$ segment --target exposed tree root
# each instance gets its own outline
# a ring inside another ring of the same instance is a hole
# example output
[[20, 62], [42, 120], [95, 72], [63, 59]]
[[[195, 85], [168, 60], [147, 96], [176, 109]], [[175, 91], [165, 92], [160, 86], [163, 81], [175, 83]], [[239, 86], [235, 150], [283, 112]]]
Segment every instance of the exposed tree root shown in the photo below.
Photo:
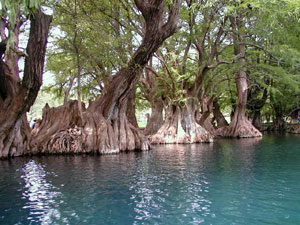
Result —
[[[149, 141], [144, 135], [129, 122], [126, 115], [128, 96], [137, 83], [147, 62], [167, 38], [174, 34], [178, 29], [177, 25], [181, 1], [174, 2], [172, 9], [168, 11], [170, 15], [166, 21], [164, 16], [167, 12], [162, 0], [152, 4], [147, 4], [142, 1], [135, 1], [137, 7], [141, 13], [145, 20], [145, 31], [141, 44], [134, 53], [126, 66], [122, 68], [114, 75], [109, 83], [105, 85], [101, 95], [91, 104], [87, 110], [82, 109], [82, 115], [78, 109], [78, 103], [72, 104], [67, 104], [59, 108], [51, 110], [49, 107], [44, 110], [43, 120], [38, 130], [34, 132], [34, 138], [31, 143], [33, 153], [46, 152], [51, 153], [55, 151], [62, 153], [88, 152], [99, 153], [103, 154], [110, 153], [117, 153], [121, 151], [146, 150], [150, 149]], [[79, 127], [78, 135], [73, 135], [73, 130], [68, 130]], [[65, 113], [67, 109], [69, 113]]]
[[27, 119], [25, 115], [23, 115], [15, 124], [14, 126], [6, 136], [1, 135], [0, 138], [0, 149], [2, 149], [2, 151], [0, 151], [0, 158], [4, 158], [18, 156], [25, 154], [26, 154], [28, 147], [30, 136], [30, 128]]
[[126, 116], [125, 107], [116, 113], [110, 124], [100, 113], [87, 110], [84, 111], [81, 119], [77, 101], [69, 101], [66, 105], [55, 108], [50, 108], [47, 104], [43, 111], [43, 118], [41, 122], [32, 132], [33, 137], [31, 143], [32, 153], [48, 153], [52, 154], [65, 153], [90, 153], [109, 154], [118, 153], [121, 151], [144, 150], [149, 150], [150, 147], [148, 139], [136, 128], [130, 124]]
[[47, 150], [51, 149], [50, 152], [46, 152], [49, 153], [56, 153], [54, 154], [63, 153], [80, 153], [84, 152], [84, 149], [82, 149], [82, 129], [76, 126], [74, 128], [70, 128], [66, 130], [63, 130], [58, 132], [53, 135], [52, 136], [47, 143], [47, 147], [44, 149]]
[[246, 118], [243, 119], [234, 121], [232, 121], [232, 122], [229, 126], [220, 128], [216, 130], [216, 136], [223, 137], [243, 138], [261, 137], [262, 135], [262, 133], [254, 127], [250, 121]]
[[[72, 136], [71, 130], [82, 123], [79, 110], [78, 103], [77, 101], [70, 101], [63, 105], [56, 108], [51, 108], [46, 104], [43, 110], [42, 120], [37, 122], [34, 128], [31, 133], [32, 135], [30, 145], [30, 152], [34, 154], [35, 153], [63, 153], [61, 152], [69, 153], [77, 150], [69, 147], [74, 145], [70, 144], [64, 143], [66, 140], [73, 141], [71, 137], [66, 139], [66, 136]], [[84, 110], [84, 105], [82, 105], [82, 109]], [[78, 135], [75, 136], [78, 138]]]
[[161, 127], [156, 134], [151, 136], [151, 143], [156, 144], [162, 144], [189, 143], [208, 142], [212, 142], [212, 136], [203, 128], [196, 122], [194, 115], [190, 109], [185, 109], [183, 112], [179, 107], [171, 106], [167, 111], [167, 115], [164, 123]]

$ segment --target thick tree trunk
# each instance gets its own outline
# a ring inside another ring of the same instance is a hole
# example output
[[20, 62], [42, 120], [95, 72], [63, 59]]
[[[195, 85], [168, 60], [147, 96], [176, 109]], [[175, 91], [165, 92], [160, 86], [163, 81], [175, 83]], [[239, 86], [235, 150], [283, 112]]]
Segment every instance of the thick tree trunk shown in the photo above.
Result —
[[229, 126], [221, 128], [217, 130], [217, 134], [218, 136], [229, 137], [246, 138], [255, 137], [261, 137], [262, 135], [260, 131], [256, 129], [248, 119], [246, 115], [247, 97], [247, 88], [248, 90], [247, 76], [246, 72], [242, 70], [241, 69], [237, 75], [237, 80], [236, 78], [237, 83], [238, 95], [238, 104], [236, 109], [232, 120]]
[[116, 108], [110, 123], [99, 113], [96, 111], [85, 110], [82, 104], [83, 114], [83, 121], [80, 116], [80, 112], [77, 101], [70, 101], [66, 104], [56, 108], [50, 108], [47, 104], [43, 110], [43, 117], [41, 123], [36, 125], [32, 132], [33, 137], [31, 143], [32, 154], [47, 153], [54, 154], [65, 153], [95, 153], [104, 154], [119, 153], [120, 151], [141, 150], [149, 150], [149, 143], [147, 138], [140, 133], [140, 131], [129, 122], [126, 115], [127, 104], [125, 101], [120, 108]]
[[[141, 45], [137, 50], [129, 62], [127, 67], [123, 68], [113, 77], [111, 82], [106, 85], [102, 95], [97, 98], [82, 115], [82, 121], [78, 121], [74, 124], [70, 123], [66, 128], [55, 128], [57, 131], [53, 134], [48, 136], [47, 146], [45, 148], [45, 142], [38, 141], [33, 143], [38, 152], [44, 149], [50, 153], [89, 152], [96, 152], [102, 154], [113, 153], [117, 153], [121, 151], [142, 150], [149, 150], [150, 146], [147, 138], [136, 128], [130, 123], [126, 115], [127, 109], [128, 97], [133, 88], [136, 86], [143, 69], [153, 53], [157, 50], [164, 40], [170, 36], [176, 31], [179, 12], [180, 1], [174, 1], [173, 7], [170, 11], [169, 18], [166, 23], [164, 18], [165, 12], [165, 8], [162, 0], [149, 4], [139, 0], [134, 0], [145, 19], [146, 23], [146, 31]], [[36, 133], [36, 140], [39, 140], [39, 136], [43, 135], [41, 131]], [[71, 131], [74, 131], [77, 135], [75, 140]], [[49, 124], [54, 124], [53, 119]]]
[[210, 117], [211, 112], [212, 114], [213, 108], [213, 102], [214, 98], [213, 97], [209, 98], [207, 96], [203, 95], [201, 98], [201, 108], [202, 114], [198, 113], [196, 113], [196, 120], [198, 124], [199, 124], [205, 129], [206, 129], [213, 137], [215, 133], [215, 129], [213, 125], [212, 120]]
[[204, 116], [200, 113], [196, 113], [196, 120], [199, 125], [200, 125], [213, 136], [215, 135], [215, 131], [216, 131], [215, 127], [213, 125], [213, 120], [208, 116], [204, 115]]
[[257, 110], [256, 112], [255, 110], [252, 121], [253, 126], [259, 130], [260, 131], [264, 130], [263, 129], [262, 124], [262, 118], [260, 110]]
[[234, 49], [234, 54], [238, 57], [239, 61], [239, 68], [236, 74], [236, 83], [238, 95], [238, 100], [236, 109], [235, 109], [233, 117], [229, 126], [218, 129], [216, 133], [218, 136], [229, 137], [245, 138], [256, 137], [261, 137], [262, 133], [256, 129], [248, 119], [246, 113], [248, 93], [248, 78], [245, 66], [246, 66], [246, 46], [242, 42], [244, 41], [243, 30], [245, 25], [244, 21], [245, 19], [242, 14], [239, 14], [235, 17], [230, 17], [231, 24], [232, 28], [235, 32], [233, 34], [233, 40], [235, 44]]
[[39, 10], [31, 18], [30, 33], [26, 51], [27, 55], [25, 59], [24, 74], [22, 82], [20, 82], [18, 71], [16, 73], [15, 68], [10, 68], [11, 63], [1, 60], [0, 63], [0, 81], [1, 85], [0, 116], [0, 158], [5, 158], [25, 154], [27, 149], [30, 136], [30, 130], [26, 116], [26, 115], [36, 98], [42, 82], [42, 78], [47, 40], [48, 36], [49, 28], [52, 17], [45, 15]]
[[276, 114], [272, 117], [273, 119], [273, 125], [272, 130], [280, 131], [285, 130], [285, 122], [283, 117], [284, 113], [283, 114], [284, 110], [281, 104], [276, 103], [276, 102], [273, 95], [271, 94], [270, 96], [271, 104], [275, 113], [273, 114]]
[[151, 102], [151, 115], [149, 119], [148, 120], [147, 125], [144, 131], [144, 134], [147, 135], [152, 135], [156, 133], [163, 124], [164, 120], [163, 119], [163, 111], [164, 107], [163, 102], [161, 98], [157, 98]]
[[136, 109], [135, 105], [136, 95], [136, 88], [133, 88], [130, 92], [128, 97], [127, 110], [126, 114], [129, 122], [135, 127], [138, 128], [138, 124], [136, 116]]
[[[81, 147], [81, 143], [79, 144], [81, 136], [79, 135], [82, 129], [78, 127], [84, 123], [81, 119], [80, 111], [77, 100], [72, 100], [74, 101], [69, 101], [65, 104], [56, 108], [50, 108], [48, 104], [43, 108], [42, 120], [37, 122], [34, 127], [31, 133], [32, 135], [30, 146], [30, 154], [41, 153], [47, 153], [74, 152], [74, 153], [82, 151], [80, 147]], [[81, 108], [84, 113], [85, 107], [83, 103]]]
[[213, 105], [213, 109], [214, 119], [216, 120], [217, 124], [217, 128], [225, 127], [229, 125], [224, 116], [220, 110], [220, 107], [217, 101], [214, 101]]
[[212, 137], [209, 132], [200, 126], [196, 121], [195, 116], [196, 112], [196, 108], [193, 103], [189, 103], [185, 107], [181, 107], [173, 105], [169, 107], [166, 111], [166, 117], [164, 122], [161, 128], [157, 132], [157, 133], [151, 136], [151, 143], [156, 144], [164, 144], [187, 143], [193, 143], [208, 142], [212, 142]]
[[251, 114], [253, 115], [252, 122], [253, 126], [257, 128], [258, 130], [263, 131], [262, 122], [261, 110], [265, 104], [268, 96], [268, 92], [266, 88], [265, 88], [263, 92], [263, 96], [260, 98], [258, 98], [258, 94], [260, 90], [260, 86], [258, 84], [254, 86], [256, 87], [252, 87], [252, 89], [248, 95], [248, 103], [247, 107], [253, 112]]
[[151, 106], [151, 115], [147, 114], [147, 125], [145, 129], [144, 130], [144, 134], [147, 135], [152, 135], [156, 133], [162, 125], [164, 120], [163, 117], [163, 112], [164, 106], [163, 97], [161, 96], [157, 96], [157, 91], [159, 87], [158, 80], [156, 77], [158, 75], [156, 71], [153, 69], [152, 60], [151, 58], [149, 67], [146, 67], [145, 72], [145, 78], [141, 80], [143, 90], [142, 91], [146, 99], [150, 102]]
[[0, 140], [0, 147], [1, 151], [0, 154], [0, 158], [5, 158], [15, 156], [19, 156], [24, 154], [28, 148], [29, 141], [30, 137], [30, 128], [25, 113], [21, 118], [16, 121], [14, 127], [9, 131], [8, 135], [4, 136], [5, 135], [1, 135]]

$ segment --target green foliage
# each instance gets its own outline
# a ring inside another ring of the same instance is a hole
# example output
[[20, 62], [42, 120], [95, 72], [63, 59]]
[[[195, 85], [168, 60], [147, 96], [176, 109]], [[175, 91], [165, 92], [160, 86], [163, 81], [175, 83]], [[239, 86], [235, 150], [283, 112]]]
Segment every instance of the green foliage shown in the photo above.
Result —
[[11, 25], [14, 25], [19, 18], [21, 11], [23, 15], [30, 15], [35, 10], [39, 9], [40, 6], [43, 0], [2, 0], [0, 1], [1, 5], [1, 16], [7, 16], [8, 20]]
[[9, 36], [8, 37], [7, 47], [7, 51], [12, 47], [14, 47], [15, 41], [15, 29], [18, 23], [22, 20], [24, 20], [29, 16], [33, 14], [35, 10], [39, 9], [41, 4], [42, 4], [42, 0], [0, 0], [0, 16], [2, 20], [6, 20], [9, 28], [8, 31]]
[[[298, 104], [300, 80], [299, 76], [300, 66], [300, 47], [299, 43], [300, 31], [300, 4], [298, 0], [273, 0], [219, 1], [211, 0], [205, 1], [195, 0], [190, 5], [185, 1], [181, 13], [181, 30], [167, 40], [154, 57], [151, 65], [156, 72], [155, 78], [157, 84], [154, 88], [154, 98], [160, 96], [169, 104], [183, 105], [192, 97], [187, 93], [195, 84], [197, 76], [201, 69], [215, 64], [221, 60], [228, 62], [209, 70], [204, 78], [204, 90], [206, 95], [217, 97], [222, 109], [229, 113], [236, 105], [237, 97], [235, 78], [236, 72], [240, 67], [235, 58], [233, 42], [233, 34], [244, 35], [246, 48], [246, 69], [249, 79], [249, 92], [255, 92], [256, 101], [261, 98], [266, 88], [268, 92], [268, 99], [262, 112], [274, 114], [276, 105], [282, 106], [282, 111], [286, 112]], [[100, 94], [103, 88], [113, 74], [126, 64], [128, 60], [141, 41], [143, 21], [133, 2], [129, 1], [71, 0], [62, 1], [54, 1], [53, 47], [48, 54], [47, 69], [55, 75], [55, 84], [46, 88], [50, 92], [62, 99], [70, 84], [71, 79], [78, 76], [78, 67], [80, 67], [81, 89], [84, 102], [94, 98]], [[136, 105], [138, 110], [142, 111], [150, 107], [141, 86], [137, 91]], [[221, 53], [210, 59], [210, 55], [215, 44], [220, 27], [224, 22], [223, 33], [216, 48]], [[238, 16], [242, 18], [242, 27], [235, 31], [231, 26], [229, 20]], [[75, 79], [70, 94], [71, 98], [75, 98], [77, 94], [77, 79]], [[202, 52], [199, 51], [197, 44], [203, 46]]]
[[[111, 75], [113, 74], [126, 64], [130, 55], [137, 45], [134, 40], [138, 35], [136, 32], [137, 28], [129, 21], [135, 21], [139, 22], [135, 14], [118, 1], [98, 1], [100, 0], [88, 1], [78, 0], [66, 1], [59, 1], [55, 3], [53, 28], [54, 48], [49, 51], [47, 65], [47, 69], [55, 74], [55, 84], [46, 89], [57, 94], [58, 97], [62, 98], [70, 83], [69, 80], [78, 75], [80, 69], [82, 100], [86, 101], [93, 99], [100, 94], [103, 87]], [[71, 89], [71, 97], [76, 95], [78, 85], [76, 78]]]

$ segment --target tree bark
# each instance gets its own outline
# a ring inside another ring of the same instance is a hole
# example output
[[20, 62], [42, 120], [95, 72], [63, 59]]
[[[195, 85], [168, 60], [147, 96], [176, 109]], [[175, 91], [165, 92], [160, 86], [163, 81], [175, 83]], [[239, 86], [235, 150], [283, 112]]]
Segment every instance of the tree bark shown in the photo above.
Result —
[[203, 95], [201, 98], [201, 109], [202, 113], [197, 113], [196, 119], [197, 123], [203, 127], [205, 129], [212, 135], [216, 134], [215, 133], [215, 129], [212, 123], [212, 118], [211, 120], [210, 116], [213, 110], [213, 103], [214, 97], [209, 98], [203, 94]]
[[260, 131], [256, 129], [248, 119], [246, 115], [247, 99], [247, 90], [248, 86], [247, 81], [247, 76], [246, 72], [242, 71], [239, 71], [237, 79], [238, 99], [238, 104], [233, 116], [233, 118], [229, 126], [228, 127], [224, 127], [217, 130], [217, 135], [225, 137], [249, 138], [252, 137], [261, 137], [262, 135]]
[[285, 122], [283, 116], [284, 118], [284, 107], [274, 99], [274, 97], [271, 92], [270, 95], [270, 99], [271, 105], [274, 111], [273, 120], [273, 125], [272, 130], [280, 131], [285, 130]]
[[70, 82], [66, 90], [65, 89], [64, 98], [64, 104], [66, 104], [69, 100], [69, 98], [70, 92], [73, 86], [74, 81], [76, 77], [74, 76], [73, 76], [70, 78]]
[[[248, 90], [247, 76], [246, 72], [241, 68], [237, 74], [236, 83], [237, 81], [238, 99], [238, 104], [235, 110], [232, 121], [228, 127], [224, 127], [217, 130], [217, 134], [218, 136], [229, 137], [246, 138], [255, 137], [261, 137], [262, 135], [260, 131], [256, 129], [248, 119], [246, 114], [247, 100], [247, 88]], [[246, 60], [242, 59], [241, 61], [242, 65], [244, 65]], [[245, 47], [240, 47], [240, 51], [244, 51], [243, 48]]]
[[130, 92], [128, 97], [127, 110], [126, 114], [129, 122], [135, 127], [138, 128], [138, 124], [136, 116], [136, 109], [135, 105], [136, 95], [136, 88], [134, 87]]
[[246, 112], [247, 107], [248, 87], [248, 78], [247, 73], [245, 68], [246, 64], [246, 48], [244, 43], [243, 45], [244, 38], [241, 32], [243, 28], [244, 24], [243, 19], [241, 14], [235, 18], [231, 18], [232, 28], [236, 31], [240, 31], [233, 35], [234, 43], [236, 44], [234, 48], [234, 52], [236, 56], [239, 56], [239, 62], [240, 66], [236, 75], [236, 83], [238, 94], [238, 103], [236, 108], [231, 122], [228, 127], [221, 128], [217, 130], [217, 135], [225, 137], [249, 138], [252, 137], [261, 137], [262, 133], [254, 127], [247, 117]]
[[[26, 117], [26, 113], [34, 103], [42, 83], [42, 79], [47, 41], [50, 24], [53, 17], [43, 14], [39, 9], [30, 19], [31, 23], [28, 43], [26, 49], [27, 55], [25, 59], [24, 76], [21, 83], [18, 72], [15, 68], [10, 68], [10, 62], [1, 60], [0, 63], [0, 77], [2, 93], [0, 103], [0, 158], [4, 158], [26, 154], [30, 137], [30, 129]], [[4, 51], [0, 54], [3, 55]]]
[[166, 117], [164, 122], [160, 129], [155, 134], [151, 136], [151, 143], [156, 144], [165, 144], [186, 143], [193, 143], [208, 142], [212, 142], [212, 137], [209, 132], [200, 126], [196, 121], [195, 116], [197, 109], [194, 103], [190, 101], [190, 103], [183, 107], [172, 105], [166, 110]]
[[260, 131], [264, 130], [263, 129], [262, 124], [262, 118], [260, 110], [257, 110], [256, 112], [255, 110], [252, 121], [253, 126], [259, 130]]
[[158, 86], [158, 82], [157, 78], [158, 74], [153, 67], [152, 63], [152, 59], [151, 58], [148, 68], [147, 66], [145, 70], [144, 77], [140, 80], [143, 96], [150, 102], [151, 106], [151, 115], [147, 114], [147, 125], [143, 132], [144, 132], [145, 135], [152, 135], [156, 133], [162, 125], [164, 120], [163, 117], [163, 111], [164, 107], [163, 96], [157, 95]]
[[163, 119], [163, 111], [164, 107], [162, 99], [160, 97], [153, 100], [152, 99], [151, 106], [151, 115], [149, 119], [148, 120], [147, 125], [144, 131], [144, 134], [147, 135], [154, 135], [159, 129], [163, 124], [164, 120]]
[[[32, 136], [30, 144], [30, 154], [43, 153], [63, 153], [61, 152], [70, 153], [77, 153], [82, 151], [81, 146], [81, 136], [82, 128], [79, 127], [82, 123], [81, 115], [79, 105], [77, 100], [69, 101], [63, 105], [56, 108], [50, 108], [47, 103], [43, 109], [42, 121], [37, 121], [31, 133]], [[85, 111], [85, 107], [82, 102], [81, 110]]]
[[266, 87], [263, 92], [263, 96], [260, 98], [257, 96], [260, 90], [260, 88], [258, 84], [254, 86], [248, 95], [248, 103], [247, 108], [251, 110], [252, 112], [251, 114], [253, 115], [252, 122], [253, 126], [257, 128], [258, 130], [262, 131], [263, 129], [262, 125], [261, 110], [265, 104], [268, 96], [268, 92]]
[[[237, 81], [238, 99], [238, 104], [235, 110], [232, 121], [228, 127], [224, 127], [217, 130], [217, 134], [218, 136], [229, 137], [246, 138], [255, 137], [261, 137], [262, 135], [260, 131], [256, 129], [248, 119], [246, 114], [247, 100], [247, 88], [248, 90], [247, 76], [246, 72], [241, 69], [240, 70], [237, 74], [236, 83]], [[243, 58], [241, 61], [242, 64], [246, 64]], [[244, 51], [242, 46], [241, 50], [239, 51]]]
[[[169, 12], [169, 17], [165, 21], [166, 9], [163, 0], [146, 2], [139, 0], [135, 0], [136, 5], [141, 12], [146, 22], [146, 31], [141, 45], [136, 51], [126, 67], [123, 67], [117, 74], [113, 76], [112, 81], [103, 89], [103, 94], [96, 99], [83, 114], [82, 124], [76, 124], [80, 137], [77, 138], [76, 146], [80, 146], [81, 152], [93, 152], [102, 154], [113, 153], [117, 153], [121, 151], [142, 150], [149, 150], [150, 146], [147, 138], [136, 128], [129, 122], [126, 114], [127, 110], [128, 96], [137, 83], [141, 74], [143, 69], [152, 55], [168, 37], [175, 33], [179, 16], [179, 10], [181, 1], [175, 0], [173, 5]], [[70, 152], [66, 146], [71, 146], [73, 140], [67, 130], [74, 128], [70, 124], [68, 129], [61, 129], [51, 136], [48, 135], [47, 148], [50, 153], [54, 152], [55, 146], [60, 146], [60, 153], [66, 152]], [[46, 145], [42, 142], [37, 142], [35, 148], [38, 152]], [[59, 135], [65, 137], [62, 139], [54, 139]], [[42, 134], [38, 131], [37, 138]]]
[[214, 119], [216, 120], [217, 124], [217, 128], [225, 127], [229, 125], [224, 116], [220, 110], [220, 107], [217, 101], [215, 100], [213, 103], [213, 109]]

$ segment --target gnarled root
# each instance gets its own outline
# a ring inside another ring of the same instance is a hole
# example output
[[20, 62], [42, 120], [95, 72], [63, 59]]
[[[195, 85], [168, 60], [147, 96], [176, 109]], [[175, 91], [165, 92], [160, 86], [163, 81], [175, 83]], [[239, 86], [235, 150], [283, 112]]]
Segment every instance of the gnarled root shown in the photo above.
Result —
[[246, 119], [242, 119], [244, 120], [234, 122], [234, 121], [228, 126], [217, 129], [216, 134], [216, 136], [223, 137], [243, 138], [262, 137], [262, 133], [253, 126], [251, 122]]
[[3, 151], [0, 151], [0, 158], [5, 158], [23, 155], [27, 153], [30, 137], [30, 128], [25, 114], [20, 119], [18, 119], [13, 128], [7, 132], [2, 132], [0, 136], [0, 149]]
[[47, 148], [44, 150], [48, 152], [46, 153], [55, 153], [53, 154], [60, 153], [81, 153], [85, 151], [82, 147], [82, 130], [83, 129], [76, 126], [73, 128], [68, 128], [70, 129], [60, 131], [54, 134], [47, 143]]
[[[30, 146], [30, 150], [32, 154], [39, 153], [60, 153], [64, 152], [68, 153], [73, 151], [69, 148], [64, 148], [58, 149], [60, 145], [60, 147], [66, 146], [68, 145], [62, 145], [62, 142], [66, 142], [67, 138], [65, 137], [70, 133], [67, 129], [73, 128], [82, 124], [82, 122], [77, 101], [70, 101], [63, 105], [56, 108], [51, 108], [46, 104], [43, 110], [42, 120], [37, 122], [34, 128], [31, 133], [32, 134], [31, 139]], [[85, 105], [82, 105], [83, 110]], [[60, 143], [55, 143], [57, 141]]]
[[163, 125], [156, 134], [150, 137], [151, 143], [156, 144], [170, 144], [181, 143], [188, 144], [186, 143], [208, 142], [212, 142], [212, 136], [206, 130], [196, 123], [193, 113], [186, 113], [182, 114], [181, 109], [175, 106], [172, 106], [168, 109], [166, 119]]
[[129, 123], [129, 122], [124, 111], [118, 112], [115, 113], [115, 118], [108, 122], [102, 115], [102, 114], [96, 111], [86, 110], [82, 113], [82, 118], [80, 114], [77, 101], [70, 101], [66, 105], [55, 108], [46, 107], [43, 111], [43, 119], [32, 132], [33, 136], [31, 143], [32, 152], [33, 154], [42, 153], [51, 153], [55, 154], [62, 153], [91, 153], [108, 154], [119, 153], [120, 151], [143, 150], [149, 150], [150, 148], [149, 141], [139, 130]]

